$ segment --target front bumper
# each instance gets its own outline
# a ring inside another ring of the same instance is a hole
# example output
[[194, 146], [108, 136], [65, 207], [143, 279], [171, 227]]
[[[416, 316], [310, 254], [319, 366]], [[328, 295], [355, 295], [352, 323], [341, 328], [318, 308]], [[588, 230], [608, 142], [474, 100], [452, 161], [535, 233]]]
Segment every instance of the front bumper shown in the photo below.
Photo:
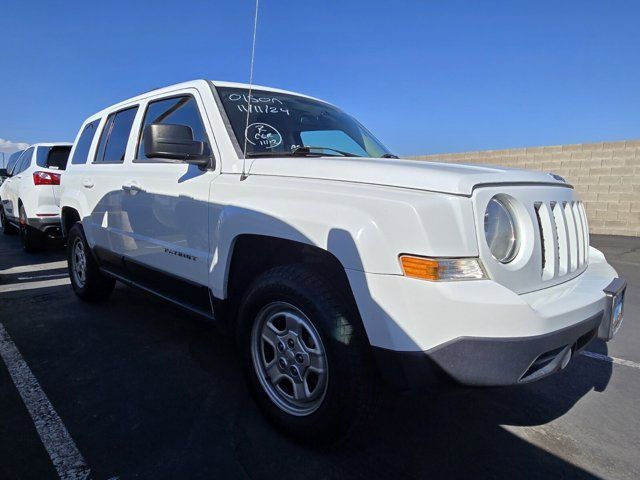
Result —
[[443, 378], [449, 378], [466, 385], [504, 385], [532, 381], [564, 368], [573, 354], [597, 336], [604, 317], [610, 313], [611, 298], [603, 292], [617, 275], [600, 252], [592, 248], [589, 267], [579, 276], [562, 284], [534, 292], [519, 295], [490, 280], [461, 282], [427, 282], [394, 275], [377, 275], [347, 271], [368, 336], [382, 373], [394, 383], [411, 387], [423, 386]]
[[400, 388], [417, 388], [444, 381], [451, 381], [465, 385], [480, 386], [497, 386], [531, 382], [537, 380], [563, 369], [572, 357], [596, 337], [603, 317], [602, 311], [584, 321], [558, 331], [532, 337], [516, 338], [462, 338], [427, 352], [400, 352], [378, 348], [373, 349], [383, 376], [391, 383]]

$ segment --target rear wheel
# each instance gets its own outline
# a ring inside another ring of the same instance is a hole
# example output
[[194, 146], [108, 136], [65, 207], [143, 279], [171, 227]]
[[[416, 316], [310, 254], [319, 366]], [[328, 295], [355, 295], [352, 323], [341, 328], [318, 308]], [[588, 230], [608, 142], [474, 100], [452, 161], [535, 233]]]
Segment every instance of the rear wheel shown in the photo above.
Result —
[[28, 225], [26, 212], [23, 205], [20, 203], [19, 210], [19, 233], [23, 249], [27, 252], [31, 253], [39, 251], [43, 245], [43, 235], [38, 231]]
[[67, 250], [69, 275], [73, 289], [78, 296], [83, 300], [94, 303], [103, 301], [107, 299], [113, 291], [115, 284], [115, 280], [102, 274], [97, 263], [90, 252], [89, 247], [86, 241], [82, 227], [80, 223], [76, 223], [71, 229], [69, 233]]
[[294, 265], [273, 268], [256, 279], [244, 296], [239, 313], [239, 340], [245, 360], [245, 370], [253, 395], [268, 418], [285, 433], [305, 442], [315, 444], [335, 443], [361, 433], [376, 406], [377, 392], [377, 381], [365, 334], [356, 313], [323, 276], [303, 265]]
[[6, 216], [4, 209], [4, 207], [0, 205], [0, 223], [2, 230], [5, 235], [9, 235], [17, 233], [16, 232], [16, 228], [11, 224]]

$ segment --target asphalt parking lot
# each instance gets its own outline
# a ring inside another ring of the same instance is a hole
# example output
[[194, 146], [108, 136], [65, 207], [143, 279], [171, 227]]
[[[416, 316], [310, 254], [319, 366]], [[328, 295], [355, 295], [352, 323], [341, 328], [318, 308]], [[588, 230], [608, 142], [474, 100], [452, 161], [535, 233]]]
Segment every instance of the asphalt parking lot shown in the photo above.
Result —
[[[78, 467], [67, 471], [67, 478], [123, 479], [130, 478], [429, 478], [458, 477], [597, 478], [640, 479], [640, 326], [637, 320], [640, 309], [640, 239], [593, 236], [592, 241], [629, 282], [624, 326], [610, 345], [597, 341], [588, 346], [589, 354], [576, 357], [565, 371], [537, 383], [513, 388], [440, 390], [426, 393], [389, 395], [368, 437], [359, 446], [315, 450], [297, 445], [275, 432], [256, 409], [245, 387], [231, 339], [220, 335], [211, 324], [121, 284], [108, 304], [90, 305], [78, 301], [67, 282], [64, 250], [56, 247], [34, 255], [23, 254], [17, 236], [0, 237], [0, 336], [4, 361], [0, 361], [0, 479], [58, 478], [56, 466], [74, 464]], [[26, 392], [32, 403], [29, 410], [19, 391]], [[54, 432], [42, 439], [42, 431]]]

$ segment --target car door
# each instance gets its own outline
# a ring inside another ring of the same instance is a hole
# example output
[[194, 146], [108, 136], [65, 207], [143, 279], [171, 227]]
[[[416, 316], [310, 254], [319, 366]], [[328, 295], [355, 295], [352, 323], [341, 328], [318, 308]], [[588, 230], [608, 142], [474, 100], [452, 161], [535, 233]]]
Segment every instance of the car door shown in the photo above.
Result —
[[18, 162], [17, 161], [12, 164], [9, 164], [7, 168], [7, 177], [4, 181], [0, 187], [0, 198], [2, 202], [2, 206], [7, 216], [12, 217], [12, 211], [11, 192], [13, 180], [12, 180], [11, 176], [15, 166]]
[[97, 141], [96, 137], [103, 118], [94, 118], [83, 125], [74, 145], [70, 162], [72, 169], [71, 175], [65, 175], [61, 180], [61, 187], [71, 198], [75, 197], [76, 206], [82, 213], [81, 219], [85, 235], [90, 246], [94, 247], [95, 243], [92, 228], [92, 213], [101, 196], [99, 190], [92, 179], [93, 162]]
[[163, 123], [185, 125], [192, 129], [194, 140], [205, 141], [211, 149], [213, 136], [209, 124], [203, 116], [204, 107], [196, 89], [186, 89], [170, 95], [150, 99], [146, 105], [139, 127], [134, 159], [126, 172], [123, 184], [122, 211], [126, 222], [121, 222], [120, 228], [111, 230], [112, 243], [127, 260], [153, 271], [169, 274], [167, 278], [190, 282], [203, 286], [208, 284], [208, 272], [210, 261], [210, 253], [208, 233], [208, 203], [210, 184], [217, 172], [176, 160], [152, 158], [144, 150], [144, 128], [151, 123]]
[[24, 171], [30, 166], [35, 148], [30, 146], [21, 156], [14, 168], [10, 183], [8, 187], [8, 203], [9, 207], [5, 210], [7, 215], [16, 219], [19, 217], [19, 207], [18, 207], [22, 185], [30, 179], [25, 179]]
[[0, 187], [0, 198], [2, 202], [2, 205], [8, 215], [11, 210], [11, 203], [9, 200], [9, 194], [12, 183], [13, 183], [10, 176], [18, 163], [22, 154], [25, 152], [23, 150], [13, 154], [10, 156], [6, 166], [7, 176], [4, 181]]
[[125, 171], [128, 167], [127, 150], [132, 133], [132, 129], [139, 107], [137, 103], [119, 109], [110, 113], [102, 124], [99, 139], [92, 158], [81, 170], [81, 183], [90, 212], [82, 219], [87, 239], [98, 255], [116, 250], [117, 246], [112, 245], [110, 229], [118, 229], [127, 224], [127, 219], [122, 210], [122, 200], [123, 192], [122, 187]]

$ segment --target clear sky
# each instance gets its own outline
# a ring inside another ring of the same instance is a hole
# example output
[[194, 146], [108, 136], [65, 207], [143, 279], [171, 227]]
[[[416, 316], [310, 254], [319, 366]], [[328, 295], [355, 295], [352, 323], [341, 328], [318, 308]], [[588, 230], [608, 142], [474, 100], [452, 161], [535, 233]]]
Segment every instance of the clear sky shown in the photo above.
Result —
[[[506, 0], [502, 1], [450, 0], [339, 0], [261, 0], [254, 82], [298, 91], [328, 100], [357, 117], [395, 153], [403, 155], [640, 138], [640, 2], [636, 0]], [[10, 151], [16, 142], [72, 140], [85, 117], [109, 105], [153, 88], [199, 77], [247, 82], [254, 0], [160, 1], [47, 1], [3, 0], [0, 9], [0, 150]]]

